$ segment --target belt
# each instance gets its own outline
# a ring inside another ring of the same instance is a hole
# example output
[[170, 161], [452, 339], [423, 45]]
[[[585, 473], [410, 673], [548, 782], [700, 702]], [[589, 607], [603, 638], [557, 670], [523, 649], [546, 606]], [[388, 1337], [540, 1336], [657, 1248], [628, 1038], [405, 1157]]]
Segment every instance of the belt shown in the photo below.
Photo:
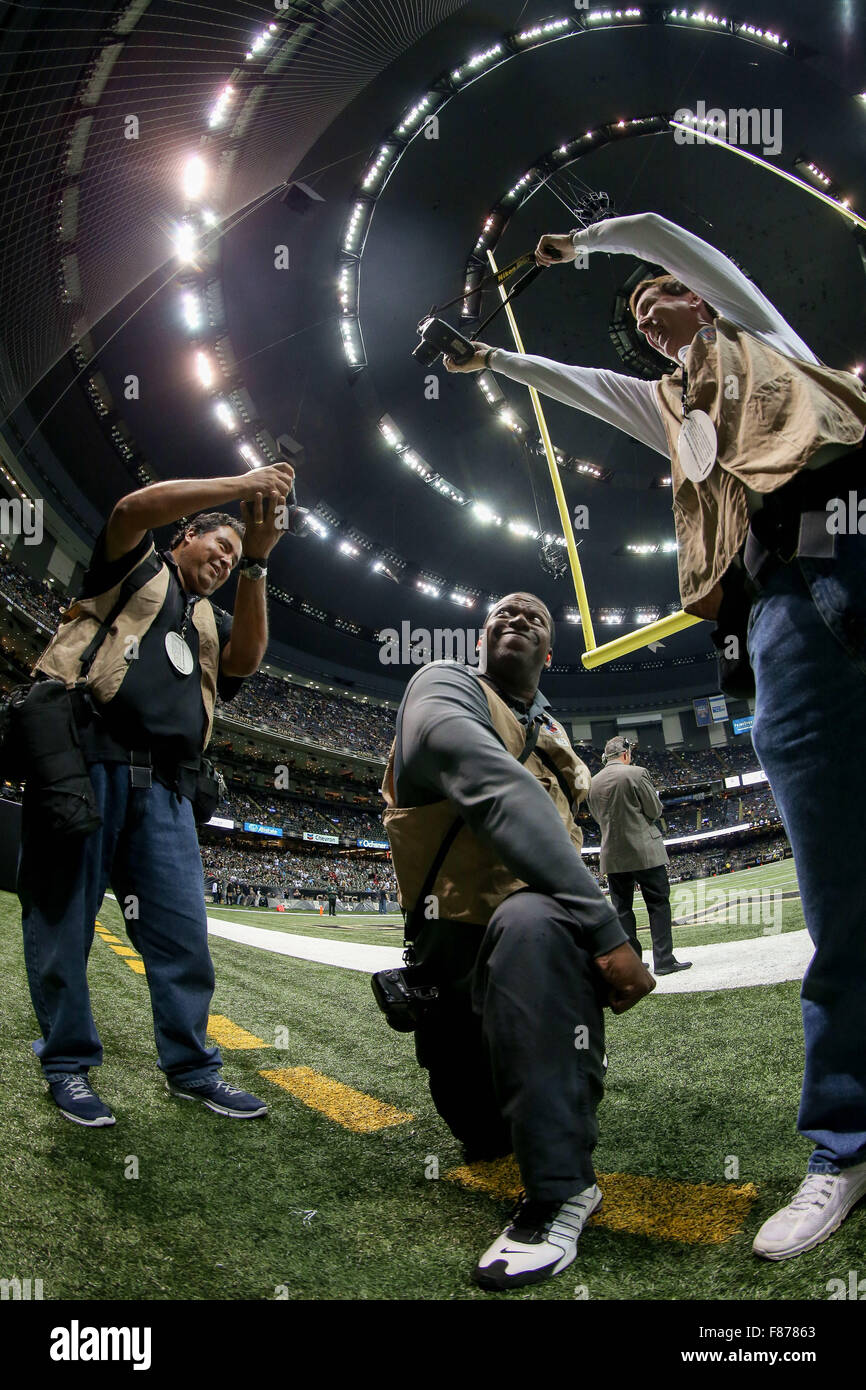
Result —
[[765, 588], [774, 573], [797, 558], [834, 559], [836, 552], [836, 535], [828, 529], [827, 502], [866, 479], [866, 448], [862, 447], [816, 470], [803, 469], [779, 490], [766, 495], [763, 507], [752, 518], [742, 554], [743, 567], [756, 594]]
[[[151, 748], [130, 748], [126, 742], [111, 731], [89, 693], [81, 687], [76, 687], [70, 692], [76, 724], [80, 731], [91, 727], [105, 738], [128, 760], [130, 768], [130, 786], [140, 788], [150, 788], [153, 783], [153, 775], [156, 771], [174, 792], [195, 801], [197, 780], [201, 767], [201, 757], [173, 762], [161, 760], [154, 762]], [[91, 761], [99, 761], [99, 743], [91, 751]]]

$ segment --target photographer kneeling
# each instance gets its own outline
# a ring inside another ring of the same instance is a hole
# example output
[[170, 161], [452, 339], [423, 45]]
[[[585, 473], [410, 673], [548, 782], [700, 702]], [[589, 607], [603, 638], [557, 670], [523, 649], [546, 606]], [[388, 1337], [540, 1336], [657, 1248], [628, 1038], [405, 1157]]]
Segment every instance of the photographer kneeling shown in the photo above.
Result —
[[596, 1110], [603, 1091], [604, 1003], [621, 1013], [654, 988], [655, 982], [631, 949], [617, 917], [582, 862], [572, 808], [585, 797], [591, 778], [537, 687], [541, 671], [550, 664], [554, 625], [545, 605], [533, 595], [516, 593], [495, 604], [484, 625], [479, 670], [448, 661], [430, 663], [412, 678], [401, 705], [384, 783], [385, 821], [414, 957], [410, 983], [438, 990], [416, 1027], [416, 1056], [428, 1071], [432, 1101], [472, 1160], [515, 1153], [526, 1191], [507, 1229], [481, 1258], [474, 1279], [487, 1289], [515, 1288], [556, 1274], [573, 1262], [582, 1225], [602, 1201], [590, 1158], [597, 1139]]

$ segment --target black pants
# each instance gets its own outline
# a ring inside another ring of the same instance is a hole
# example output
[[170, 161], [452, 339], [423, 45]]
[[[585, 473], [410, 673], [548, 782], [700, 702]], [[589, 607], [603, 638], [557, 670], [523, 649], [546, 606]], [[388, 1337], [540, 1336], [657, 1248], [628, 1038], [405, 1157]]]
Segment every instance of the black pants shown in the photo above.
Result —
[[539, 1199], [566, 1198], [595, 1182], [591, 1156], [597, 1140], [596, 1109], [603, 1093], [604, 991], [588, 950], [582, 945], [573, 919], [550, 897], [523, 890], [499, 905], [486, 929], [450, 921], [425, 921], [416, 939], [416, 958], [428, 980], [439, 985], [440, 996], [430, 1018], [416, 1029], [416, 1056], [429, 1073], [430, 1092], [437, 1110], [466, 1150], [467, 1158], [490, 1158], [514, 1151], [528, 1197]]
[[611, 902], [619, 916], [621, 924], [636, 952], [641, 956], [642, 950], [638, 939], [633, 903], [634, 890], [636, 883], [640, 888], [647, 908], [653, 949], [653, 961], [655, 970], [668, 968], [674, 962], [670, 900], [670, 889], [666, 865], [624, 873], [607, 873]]
[[336, 900], [332, 899], [328, 899], [328, 916], [336, 916]]

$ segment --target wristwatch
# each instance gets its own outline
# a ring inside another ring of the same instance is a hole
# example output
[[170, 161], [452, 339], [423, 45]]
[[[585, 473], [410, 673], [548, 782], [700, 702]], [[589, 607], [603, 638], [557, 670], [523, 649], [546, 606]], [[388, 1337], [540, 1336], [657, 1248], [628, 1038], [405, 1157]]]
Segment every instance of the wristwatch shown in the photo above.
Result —
[[238, 568], [239, 575], [251, 580], [258, 580], [266, 577], [267, 573], [266, 561], [261, 561], [245, 556], [239, 561]]

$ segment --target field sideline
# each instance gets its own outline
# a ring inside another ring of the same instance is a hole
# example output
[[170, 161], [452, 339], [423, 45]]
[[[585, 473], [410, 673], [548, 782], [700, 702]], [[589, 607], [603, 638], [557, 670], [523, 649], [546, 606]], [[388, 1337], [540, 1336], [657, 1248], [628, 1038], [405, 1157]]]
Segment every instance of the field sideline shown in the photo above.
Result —
[[[114, 1128], [90, 1132], [65, 1122], [50, 1101], [29, 1047], [36, 1030], [24, 975], [18, 899], [2, 893], [0, 901], [7, 1104], [0, 1122], [7, 1199], [0, 1214], [0, 1277], [42, 1278], [45, 1299], [241, 1300], [304, 1299], [489, 1299], [468, 1281], [472, 1265], [507, 1216], [510, 1175], [482, 1169], [458, 1177], [462, 1153], [434, 1111], [408, 1039], [385, 1027], [363, 974], [273, 955], [212, 937], [217, 977], [213, 1027], [223, 1049], [226, 1077], [264, 1096], [271, 1108], [266, 1120], [231, 1122], [167, 1096], [155, 1060], [147, 989], [114, 902], [104, 902], [89, 967], [94, 1010], [105, 1048], [105, 1062], [94, 1079], [119, 1120]], [[596, 1158], [606, 1205], [582, 1238], [578, 1260], [561, 1278], [509, 1296], [520, 1300], [623, 1299], [827, 1299], [827, 1282], [857, 1268], [866, 1231], [865, 1212], [856, 1212], [830, 1242], [785, 1265], [758, 1262], [749, 1249], [760, 1222], [790, 1196], [804, 1173], [809, 1146], [794, 1132], [802, 1054], [796, 983], [652, 999], [608, 1025], [609, 1073]], [[301, 924], [278, 913], [245, 911], [242, 919], [298, 932]], [[393, 917], [387, 930], [368, 921], [351, 929], [399, 945]], [[738, 927], [696, 927], [705, 942]], [[334, 932], [314, 922], [302, 929], [325, 936]]]

